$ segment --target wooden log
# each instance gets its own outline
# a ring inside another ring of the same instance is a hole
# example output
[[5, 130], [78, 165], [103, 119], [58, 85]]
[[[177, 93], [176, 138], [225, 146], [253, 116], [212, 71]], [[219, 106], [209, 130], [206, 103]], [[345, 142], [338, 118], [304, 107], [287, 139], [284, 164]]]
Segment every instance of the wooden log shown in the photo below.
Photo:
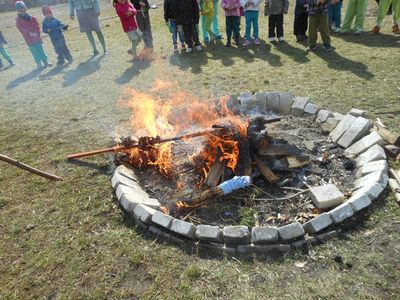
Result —
[[250, 144], [248, 139], [245, 139], [240, 141], [239, 154], [239, 163], [241, 167], [241, 172], [238, 174], [241, 176], [251, 176], [252, 172], [251, 158], [250, 149]]
[[288, 156], [296, 156], [301, 155], [301, 151], [297, 146], [289, 144], [279, 144], [277, 145], [271, 145], [265, 150], [259, 152], [259, 156], [271, 157], [287, 155]]
[[288, 168], [293, 169], [291, 168], [296, 168], [301, 167], [310, 163], [310, 160], [308, 156], [287, 156], [286, 159], [288, 164]]
[[63, 179], [57, 176], [40, 170], [23, 163], [13, 159], [9, 157], [4, 155], [0, 155], [0, 160], [8, 163], [17, 167], [25, 170], [36, 175], [52, 180], [59, 181], [63, 180]]
[[216, 187], [220, 182], [222, 173], [223, 173], [225, 166], [224, 162], [220, 161], [221, 155], [219, 151], [207, 175], [206, 181], [205, 182], [208, 186], [212, 187]]
[[276, 183], [278, 180], [278, 178], [270, 169], [258, 156], [256, 153], [252, 152], [252, 157], [256, 165], [256, 166], [266, 180], [271, 183]]
[[223, 190], [217, 186], [206, 190], [193, 196], [191, 199], [185, 200], [182, 202], [188, 207], [190, 207], [197, 206], [204, 202], [208, 200], [213, 200], [224, 195]]
[[396, 146], [400, 146], [400, 134], [398, 133], [394, 133], [387, 129], [378, 125], [375, 125], [375, 130], [382, 138], [385, 141]]

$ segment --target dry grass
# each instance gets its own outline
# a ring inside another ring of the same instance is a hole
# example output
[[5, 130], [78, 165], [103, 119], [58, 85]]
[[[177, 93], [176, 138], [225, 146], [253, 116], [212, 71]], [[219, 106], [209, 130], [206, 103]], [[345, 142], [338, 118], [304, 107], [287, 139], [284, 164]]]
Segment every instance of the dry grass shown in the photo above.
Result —
[[[0, 298], [106, 298], [181, 299], [213, 298], [225, 299], [296, 298], [395, 298], [399, 295], [400, 213], [391, 196], [378, 201], [365, 216], [345, 226], [342, 238], [312, 249], [307, 257], [299, 253], [280, 261], [239, 262], [226, 259], [202, 259], [179, 248], [152, 241], [154, 237], [141, 235], [131, 227], [112, 199], [108, 158], [103, 156], [86, 160], [80, 165], [68, 163], [64, 160], [68, 153], [109, 145], [117, 126], [126, 124], [130, 113], [115, 104], [124, 86], [133, 86], [141, 90], [147, 90], [156, 78], [175, 80], [184, 89], [200, 97], [217, 96], [245, 90], [293, 90], [296, 94], [309, 96], [313, 101], [331, 110], [346, 112], [352, 107], [365, 108], [371, 118], [378, 116], [392, 129], [400, 131], [399, 37], [389, 33], [389, 26], [385, 27], [382, 35], [375, 37], [366, 34], [360, 37], [333, 37], [333, 44], [337, 49], [335, 53], [304, 54], [303, 46], [295, 43], [291, 31], [293, 18], [290, 14], [285, 20], [287, 45], [264, 45], [259, 49], [226, 49], [221, 46], [210, 46], [207, 52], [171, 57], [170, 40], [159, 9], [151, 11], [157, 56], [151, 63], [132, 64], [125, 53], [129, 44], [116, 18], [105, 21], [103, 27], [110, 51], [108, 56], [89, 59], [90, 52], [86, 39], [74, 29], [65, 34], [76, 61], [68, 68], [45, 70], [39, 74], [31, 72], [34, 64], [25, 46], [10, 48], [18, 67], [0, 72], [1, 95], [0, 100], [0, 152], [62, 176], [65, 180], [59, 183], [45, 181], [4, 164], [0, 164], [0, 272], [2, 276]], [[21, 38], [13, 25], [14, 13], [1, 14], [0, 25], [11, 45], [20, 42]], [[343, 267], [332, 260], [335, 255], [340, 255], [353, 266]], [[260, 16], [261, 38], [266, 38], [266, 17]], [[103, 17], [115, 14], [109, 4], [104, 4]], [[300, 270], [293, 265], [296, 260], [308, 261], [306, 267]], [[56, 13], [65, 21], [65, 6], [56, 8]], [[54, 54], [49, 41], [45, 40], [46, 50], [54, 60]], [[372, 27], [374, 19], [371, 15], [366, 21], [366, 28]], [[28, 224], [36, 225], [30, 230], [25, 229]], [[33, 14], [39, 15], [39, 9], [34, 9]]]

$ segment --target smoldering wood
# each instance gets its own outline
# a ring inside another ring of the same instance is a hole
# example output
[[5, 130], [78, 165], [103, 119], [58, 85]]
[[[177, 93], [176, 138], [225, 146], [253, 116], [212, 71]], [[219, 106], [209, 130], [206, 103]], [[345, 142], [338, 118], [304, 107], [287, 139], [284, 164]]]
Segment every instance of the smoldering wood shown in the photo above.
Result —
[[218, 187], [213, 187], [197, 194], [193, 195], [191, 199], [185, 200], [183, 202], [190, 206], [197, 206], [208, 200], [214, 200], [224, 195], [224, 193], [222, 189]]
[[275, 145], [271, 145], [264, 150], [262, 150], [258, 152], [260, 156], [270, 157], [281, 156], [285, 156], [283, 155], [290, 156], [294, 156], [301, 155], [302, 152], [297, 146], [289, 144], [279, 144]]
[[220, 152], [218, 152], [210, 169], [207, 175], [205, 182], [208, 186], [212, 187], [216, 187], [219, 183], [221, 179], [221, 176], [223, 172], [225, 167], [224, 162], [220, 160], [221, 156], [222, 156]]
[[256, 153], [252, 152], [252, 157], [255, 163], [257, 168], [261, 173], [266, 180], [270, 183], [276, 183], [278, 180], [279, 179], [264, 162], [260, 159]]
[[250, 144], [248, 139], [245, 139], [240, 141], [240, 145], [239, 149], [240, 153], [239, 158], [239, 166], [241, 171], [240, 171], [239, 175], [244, 176], [251, 176], [252, 172], [251, 158], [250, 149]]
[[299, 156], [287, 156], [286, 159], [288, 164], [288, 168], [290, 169], [293, 168], [297, 168], [301, 167], [310, 163], [310, 160], [308, 156], [301, 155]]

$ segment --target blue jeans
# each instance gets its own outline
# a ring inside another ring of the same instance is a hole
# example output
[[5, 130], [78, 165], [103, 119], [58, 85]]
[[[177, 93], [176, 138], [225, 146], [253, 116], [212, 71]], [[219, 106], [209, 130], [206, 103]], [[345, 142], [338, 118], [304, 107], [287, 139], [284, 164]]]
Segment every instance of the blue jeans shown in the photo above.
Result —
[[338, 2], [338, 3], [334, 5], [330, 4], [329, 7], [328, 15], [329, 17], [329, 24], [331, 27], [333, 23], [335, 24], [335, 28], [340, 28], [341, 26], [341, 11], [343, 2], [341, 1]]
[[185, 43], [184, 34], [183, 32], [179, 32], [177, 28], [177, 24], [176, 20], [169, 19], [169, 23], [172, 33], [172, 35], [173, 45], [177, 45], [177, 41], [178, 35], [179, 33], [179, 39], [181, 43]]
[[[219, 29], [218, 18], [218, 0], [214, 0], [214, 13], [212, 23], [212, 30], [213, 34], [217, 37], [221, 36]], [[203, 36], [204, 41], [209, 41], [209, 35], [206, 29], [205, 28], [205, 18], [203, 15], [201, 18], [201, 25]]]
[[253, 37], [254, 39], [258, 39], [259, 38], [258, 33], [259, 33], [258, 26], [258, 16], [259, 12], [258, 11], [248, 10], [249, 11], [245, 11], [245, 17], [246, 25], [245, 34], [246, 40], [250, 40], [251, 35], [250, 34], [251, 30], [251, 26], [253, 26]]

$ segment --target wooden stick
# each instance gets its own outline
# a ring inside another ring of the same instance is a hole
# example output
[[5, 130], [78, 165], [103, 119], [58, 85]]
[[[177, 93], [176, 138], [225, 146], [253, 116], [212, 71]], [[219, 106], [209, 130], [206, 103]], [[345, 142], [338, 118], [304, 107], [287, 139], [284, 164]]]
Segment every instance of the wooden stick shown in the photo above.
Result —
[[400, 185], [400, 178], [397, 173], [394, 169], [390, 168], [389, 171], [390, 175], [392, 175], [392, 177], [396, 180], [399, 185]]
[[52, 180], [60, 181], [64, 179], [46, 172], [42, 171], [30, 166], [13, 159], [4, 155], [1, 155], [0, 153], [0, 160], [8, 163], [17, 167], [25, 170], [32, 173], [45, 178]]
[[257, 154], [253, 152], [252, 155], [252, 157], [257, 167], [267, 181], [271, 183], [276, 183], [278, 180], [278, 178], [263, 161], [259, 158]]

